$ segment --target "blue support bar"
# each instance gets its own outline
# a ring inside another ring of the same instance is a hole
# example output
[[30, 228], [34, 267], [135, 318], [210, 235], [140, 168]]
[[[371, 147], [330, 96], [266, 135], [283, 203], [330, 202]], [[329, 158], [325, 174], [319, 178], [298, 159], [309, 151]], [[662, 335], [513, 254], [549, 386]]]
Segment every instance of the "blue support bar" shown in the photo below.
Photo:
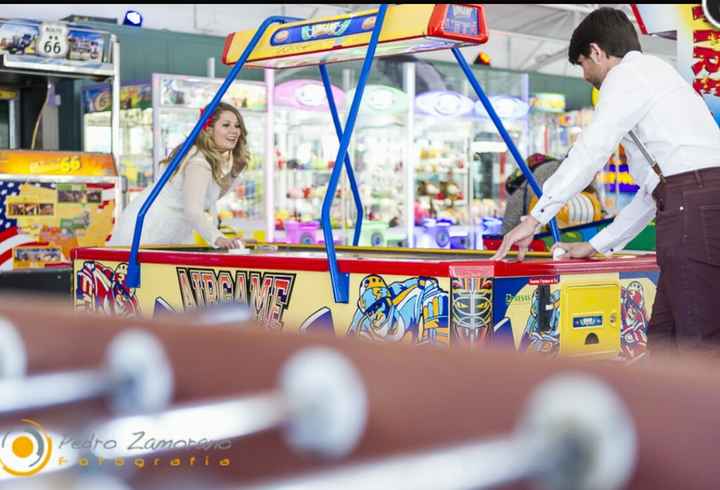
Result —
[[140, 288], [140, 266], [138, 260], [138, 252], [145, 215], [167, 182], [196, 140], [207, 119], [213, 114], [218, 105], [258, 42], [269, 26], [275, 23], [283, 23], [304, 20], [300, 18], [277, 16], [272, 16], [265, 19], [256, 32], [240, 58], [227, 76], [224, 82], [212, 100], [208, 105], [183, 145], [167, 167], [140, 209], [137, 217], [128, 265], [128, 271], [125, 282], [126, 287]]
[[331, 208], [344, 160], [346, 156], [356, 120], [364, 90], [372, 63], [388, 5], [380, 4], [378, 11], [375, 24], [367, 50], [357, 86], [350, 109], [337, 156], [323, 203], [321, 219], [326, 250], [331, 277], [334, 298], [336, 303], [349, 303], [349, 273], [340, 273], [338, 266], [330, 219]]
[[[364, 214], [362, 203], [355, 175], [351, 163], [349, 155], [346, 156], [344, 161], [357, 213], [357, 218], [354, 231], [353, 242], [353, 246], [358, 246]], [[342, 139], [343, 133], [341, 122], [339, 118], [330, 80], [330, 77], [325, 64], [320, 64], [319, 67], [328, 102], [336, 132], [339, 141]]]
[[[464, 57], [458, 48], [451, 48], [456, 59], [475, 91], [512, 155], [525, 176], [532, 189], [539, 198], [542, 196], [542, 191], [533, 174], [524, 161], [511, 138], [489, 100], [485, 94]], [[560, 242], [560, 236], [556, 220], [553, 218], [550, 222], [550, 227], [552, 235], [556, 243]]]

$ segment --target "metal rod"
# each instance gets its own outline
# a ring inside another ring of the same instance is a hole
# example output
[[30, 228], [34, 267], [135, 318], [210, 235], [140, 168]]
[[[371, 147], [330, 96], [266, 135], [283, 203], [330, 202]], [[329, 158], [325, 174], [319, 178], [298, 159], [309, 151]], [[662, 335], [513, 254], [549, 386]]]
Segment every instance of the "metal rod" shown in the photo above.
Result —
[[264, 69], [264, 78], [267, 94], [267, 102], [265, 126], [264, 158], [265, 164], [263, 168], [264, 186], [264, 205], [265, 227], [265, 242], [273, 242], [275, 238], [274, 200], [275, 198], [275, 164], [273, 134], [274, 128], [274, 89], [275, 85], [274, 76], [274, 71], [271, 69]]
[[596, 10], [591, 7], [586, 7], [581, 5], [565, 4], [537, 4], [537, 6], [547, 8], [566, 11], [577, 12], [585, 14], [588, 14]]
[[[406, 201], [405, 204], [405, 229], [407, 248], [413, 248], [415, 239], [414, 235], [415, 225], [414, 205], [418, 197], [416, 195], [415, 176], [416, 162], [418, 156], [415, 146], [415, 104], [411, 102], [408, 106], [407, 121], [407, 128], [404, 161], [404, 173]], [[404, 89], [410, 101], [414, 101], [416, 96], [416, 67], [415, 63], [404, 63], [403, 69], [404, 77]]]
[[[310, 348], [296, 353], [283, 365], [277, 389], [264, 393], [227, 400], [184, 406], [149, 415], [119, 417], [91, 428], [90, 432], [101, 439], [118, 441], [113, 447], [94, 447], [93, 454], [106, 458], [137, 456], [189, 447], [191, 441], [200, 446], [214, 445], [225, 440], [239, 438], [277, 427], [284, 427], [289, 446], [298, 451], [310, 451], [328, 457], [342, 457], [354, 448], [363, 432], [367, 415], [365, 387], [359, 375], [349, 361], [336, 351], [326, 348]], [[143, 449], [131, 446], [137, 430], [144, 430], [156, 440], [171, 441], [164, 444]], [[173, 442], [179, 440], [185, 441], [182, 448]]]
[[[458, 48], [452, 48], [453, 54], [475, 91], [488, 114], [495, 125], [502, 138], [519, 167], [525, 176], [532, 189], [539, 198], [542, 196], [542, 190], [537, 181], [525, 162], [493, 107], [490, 101], [482, 89], [470, 67], [462, 54]], [[556, 220], [554, 217], [550, 222], [550, 227], [553, 238], [556, 243], [560, 242], [560, 236]]]
[[169, 179], [191, 148], [205, 123], [212, 115], [223, 97], [267, 29], [271, 25], [275, 23], [285, 23], [303, 19], [289, 17], [271, 16], [264, 21], [257, 30], [251, 40], [215, 95], [211, 102], [207, 105], [192, 131], [170, 163], [139, 210], [136, 222], [128, 263], [128, 271], [125, 281], [126, 287], [135, 288], [140, 287], [140, 266], [138, 258], [138, 253], [144, 220], [147, 212]]
[[[395, 490], [455, 490], [488, 488], [517, 481], [537, 472], [537, 463], [541, 455], [537, 453], [538, 444], [530, 444], [523, 438], [502, 438], [414, 455], [393, 458], [385, 461], [363, 464], [324, 473], [316, 476], [302, 477], [288, 481], [248, 487], [246, 490], [338, 490], [382, 490], [388, 488]], [[561, 446], [544, 444], [542, 448], [550, 455], [557, 454]]]
[[[348, 179], [356, 209], [357, 214], [352, 245], [358, 247], [364, 215], [362, 202], [353, 168], [348, 153], [344, 160], [345, 167], [348, 175]], [[325, 91], [338, 140], [342, 140], [343, 132], [342, 125], [338, 113], [337, 108], [332, 91], [332, 87], [329, 74], [325, 64], [320, 64], [319, 67], [323, 84]]]
[[112, 102], [111, 125], [111, 151], [116, 167], [119, 167], [120, 163], [120, 93], [121, 89], [120, 54], [120, 44], [113, 34], [112, 39], [112, 46], [113, 52], [112, 56], [113, 66], [112, 89]]
[[172, 393], [172, 373], [161, 346], [153, 336], [143, 331], [129, 329], [117, 335], [107, 348], [105, 368], [75, 370], [36, 375], [0, 381], [0, 415], [80, 402], [107, 396], [113, 409], [121, 413], [134, 412], [163, 408], [170, 400]]
[[13, 323], [8, 319], [0, 315], [0, 379], [6, 379], [19, 378], [25, 375], [28, 363], [27, 354], [23, 340]]
[[95, 370], [77, 370], [0, 381], [0, 413], [5, 414], [55, 406], [97, 398], [107, 393], [114, 386], [110, 375], [106, 372]]
[[379, 490], [389, 488], [396, 490], [464, 490], [491, 488], [527, 479], [541, 483], [543, 488], [562, 490], [611, 490], [623, 488], [633, 471], [637, 446], [633, 421], [623, 403], [607, 385], [588, 375], [564, 374], [548, 380], [535, 390], [515, 431], [504, 437], [397, 457], [284, 480], [279, 480], [242, 488], [246, 490]]
[[357, 86], [349, 112], [332, 173], [328, 185], [322, 207], [321, 220], [331, 278], [334, 299], [336, 303], [349, 303], [349, 273], [340, 273], [337, 261], [330, 220], [332, 203], [342, 169], [342, 164], [346, 156], [359, 110], [362, 97], [374, 56], [388, 5], [382, 3], [377, 12], [375, 24], [369, 43]]
[[100, 446], [94, 450], [94, 455], [108, 459], [139, 456], [170, 450], [177, 450], [179, 446], [172, 444], [158, 447], [132, 448], [133, 434], [141, 430], [153, 435], [153, 439], [176, 442], [180, 440], [187, 442], [195, 441], [198, 446], [215, 444], [223, 440], [248, 436], [280, 425], [290, 417], [290, 411], [283, 395], [280, 391], [238, 399], [173, 409], [159, 414], [125, 417], [113, 420], [92, 431], [102, 440], [117, 440], [117, 446], [109, 449]]
[[18, 102], [20, 96], [18, 91], [15, 97], [8, 101], [8, 107], [9, 111], [8, 115], [9, 141], [9, 149], [14, 149], [18, 148], [18, 129], [19, 125], [18, 110], [19, 105]]

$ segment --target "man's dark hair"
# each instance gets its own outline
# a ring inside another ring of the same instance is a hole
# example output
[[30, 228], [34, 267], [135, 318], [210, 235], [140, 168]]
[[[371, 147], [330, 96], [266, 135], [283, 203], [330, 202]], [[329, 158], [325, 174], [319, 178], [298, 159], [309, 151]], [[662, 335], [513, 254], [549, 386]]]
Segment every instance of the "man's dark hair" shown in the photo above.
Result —
[[626, 53], [633, 50], [642, 51], [636, 30], [626, 15], [623, 11], [607, 7], [602, 7], [590, 13], [578, 26], [574, 31], [571, 38], [568, 53], [568, 57], [571, 64], [578, 64], [578, 59], [581, 54], [588, 57], [590, 53], [590, 44], [594, 42], [610, 56], [622, 58]]

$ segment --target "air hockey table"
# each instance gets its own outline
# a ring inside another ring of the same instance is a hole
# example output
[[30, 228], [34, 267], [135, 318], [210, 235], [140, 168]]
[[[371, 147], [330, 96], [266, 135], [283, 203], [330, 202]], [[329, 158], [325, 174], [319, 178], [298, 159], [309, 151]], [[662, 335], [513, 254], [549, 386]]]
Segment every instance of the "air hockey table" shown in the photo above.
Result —
[[552, 260], [547, 253], [532, 253], [522, 263], [513, 258], [499, 261], [490, 260], [490, 252], [457, 250], [397, 249], [338, 247], [339, 270], [350, 274], [350, 294], [348, 303], [334, 302], [325, 249], [318, 246], [258, 244], [245, 255], [198, 248], [172, 248], [140, 249], [141, 287], [131, 288], [125, 286], [129, 249], [101, 248], [77, 248], [73, 254], [73, 291], [75, 308], [81, 310], [118, 315], [152, 317], [171, 311], [180, 312], [225, 303], [246, 304], [251, 315], [272, 331], [321, 332], [336, 336], [355, 336], [373, 343], [399, 342], [423, 346], [453, 347], [504, 346], [518, 350], [540, 352], [550, 356], [562, 355], [631, 360], [646, 349], [646, 329], [656, 291], [658, 271], [654, 254], [631, 254], [584, 260]]

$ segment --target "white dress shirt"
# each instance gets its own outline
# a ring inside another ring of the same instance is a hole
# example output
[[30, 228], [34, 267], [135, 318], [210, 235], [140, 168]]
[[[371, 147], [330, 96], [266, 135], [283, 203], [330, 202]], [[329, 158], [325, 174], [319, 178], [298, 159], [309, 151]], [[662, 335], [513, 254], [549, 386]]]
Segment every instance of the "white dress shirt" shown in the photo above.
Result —
[[571, 197], [583, 190], [603, 167], [618, 144], [622, 143], [625, 149], [630, 173], [640, 188], [631, 202], [621, 210], [612, 223], [589, 241], [598, 252], [609, 253], [621, 249], [653, 219], [656, 209], [651, 193], [660, 180], [628, 134], [631, 129], [657, 161], [662, 172], [666, 176], [720, 165], [720, 129], [703, 100], [672, 66], [659, 58], [636, 51], [630, 51], [608, 73], [600, 88], [600, 96], [592, 122], [581, 134], [566, 158], [555, 173], [543, 186], [543, 195], [530, 214], [542, 224], [546, 224]]

